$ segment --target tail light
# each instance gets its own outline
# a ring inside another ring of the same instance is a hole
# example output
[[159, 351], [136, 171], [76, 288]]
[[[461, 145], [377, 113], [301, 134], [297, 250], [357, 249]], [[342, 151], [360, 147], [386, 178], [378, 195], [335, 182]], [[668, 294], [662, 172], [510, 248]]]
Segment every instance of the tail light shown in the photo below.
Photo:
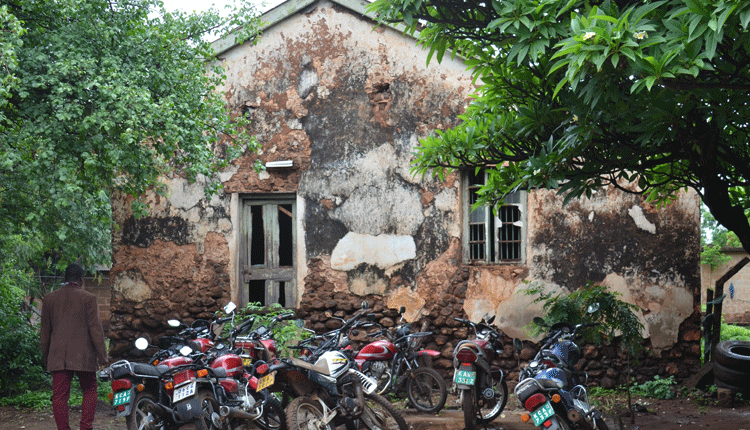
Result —
[[268, 370], [268, 365], [264, 363], [265, 364], [261, 364], [256, 367], [256, 372], [261, 375], [267, 372]]
[[476, 361], [477, 357], [476, 353], [472, 349], [468, 348], [463, 348], [457, 352], [455, 357], [459, 362], [466, 363], [472, 363]]
[[206, 369], [201, 369], [197, 371], [197, 376], [200, 378], [205, 378], [208, 374], [208, 370]]
[[529, 411], [534, 411], [543, 404], [547, 402], [547, 399], [545, 395], [541, 393], [536, 393], [527, 399], [524, 404], [525, 408]]
[[192, 381], [195, 377], [195, 370], [190, 369], [174, 374], [174, 386], [178, 386], [186, 383]]
[[132, 386], [131, 381], [126, 379], [120, 379], [112, 381], [111, 386], [112, 390], [115, 392], [120, 391], [124, 389], [130, 389]]

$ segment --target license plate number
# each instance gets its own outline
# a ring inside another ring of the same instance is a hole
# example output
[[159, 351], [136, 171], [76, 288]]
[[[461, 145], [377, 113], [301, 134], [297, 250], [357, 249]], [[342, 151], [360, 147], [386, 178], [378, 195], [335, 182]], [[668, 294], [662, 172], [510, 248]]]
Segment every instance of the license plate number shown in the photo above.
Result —
[[113, 402], [113, 406], [117, 406], [129, 403], [131, 399], [132, 395], [132, 389], [127, 390], [118, 392], [114, 394]]
[[177, 402], [184, 399], [192, 396], [196, 394], [196, 382], [194, 381], [174, 390], [173, 402]]
[[275, 378], [275, 373], [277, 372], [273, 372], [263, 377], [258, 381], [258, 383], [256, 391], [260, 391], [274, 384]]
[[243, 358], [242, 360], [244, 368], [245, 367], [251, 367], [252, 365], [252, 359], [248, 358]]
[[474, 385], [476, 376], [476, 372], [474, 371], [457, 370], [454, 376], [454, 381], [456, 384], [469, 385]]
[[549, 402], [546, 402], [544, 405], [532, 413], [531, 415], [534, 421], [534, 426], [539, 426], [555, 414], [554, 410]]

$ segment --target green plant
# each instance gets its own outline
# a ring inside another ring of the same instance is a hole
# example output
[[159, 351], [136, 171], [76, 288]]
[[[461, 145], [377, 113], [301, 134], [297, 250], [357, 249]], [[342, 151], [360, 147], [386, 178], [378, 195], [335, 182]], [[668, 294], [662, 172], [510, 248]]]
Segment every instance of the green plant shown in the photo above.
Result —
[[653, 380], [645, 382], [641, 384], [634, 384], [633, 388], [636, 393], [643, 396], [660, 399], [671, 399], [675, 397], [675, 393], [672, 386], [676, 384], [673, 376], [666, 378], [662, 378], [658, 375], [656, 375]]
[[740, 326], [729, 324], [722, 322], [721, 327], [721, 333], [720, 340], [723, 341], [731, 340], [750, 341], [750, 329]]
[[[276, 303], [267, 306], [263, 306], [257, 302], [252, 302], [247, 304], [244, 308], [236, 310], [235, 317], [235, 326], [253, 316], [256, 318], [253, 328], [262, 325], [269, 326], [272, 317], [291, 311]], [[291, 355], [291, 350], [286, 346], [295, 344], [311, 335], [299, 325], [296, 321], [283, 321], [274, 325], [274, 335], [280, 356], [284, 356]], [[224, 326], [225, 334], [231, 328]]]
[[[604, 286], [591, 284], [568, 294], [559, 294], [545, 293], [541, 285], [532, 285], [523, 292], [528, 295], [538, 295], [533, 303], [543, 303], [544, 316], [545, 324], [550, 325], [560, 322], [568, 322], [574, 324], [580, 323], [585, 316], [587, 322], [599, 322], [599, 326], [586, 329], [583, 334], [585, 340], [599, 344], [614, 339], [616, 335], [621, 337], [623, 346], [634, 356], [641, 348], [643, 326], [638, 319], [635, 312], [640, 310], [637, 306], [618, 300], [619, 292], [609, 292]], [[534, 334], [540, 334], [547, 330], [543, 327], [534, 325], [530, 327]], [[595, 313], [587, 316], [587, 309], [594, 304], [598, 304], [599, 308]]]

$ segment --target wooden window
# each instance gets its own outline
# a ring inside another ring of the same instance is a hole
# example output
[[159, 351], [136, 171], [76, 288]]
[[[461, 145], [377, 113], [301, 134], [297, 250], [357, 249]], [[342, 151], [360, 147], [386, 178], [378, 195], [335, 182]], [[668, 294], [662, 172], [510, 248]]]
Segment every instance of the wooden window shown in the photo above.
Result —
[[480, 189], [486, 182], [486, 174], [481, 171], [478, 175], [471, 171], [464, 174], [464, 187], [465, 217], [467, 221], [464, 232], [464, 260], [473, 263], [522, 263], [525, 259], [525, 215], [526, 193], [522, 191], [513, 193], [506, 196], [504, 203], [495, 207], [485, 206], [473, 208], [478, 199]]

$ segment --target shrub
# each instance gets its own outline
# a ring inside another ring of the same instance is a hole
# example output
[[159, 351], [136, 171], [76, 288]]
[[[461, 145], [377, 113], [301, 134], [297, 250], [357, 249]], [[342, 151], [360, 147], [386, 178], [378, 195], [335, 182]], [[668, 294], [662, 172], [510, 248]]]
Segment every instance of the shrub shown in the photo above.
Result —
[[[595, 303], [599, 305], [599, 310], [592, 315], [586, 317], [586, 322], [599, 322], [600, 326], [587, 329], [583, 334], [587, 341], [599, 344], [613, 339], [616, 335], [621, 337], [623, 346], [633, 355], [641, 348], [643, 326], [638, 319], [634, 311], [640, 310], [637, 306], [618, 300], [619, 293], [607, 291], [605, 287], [598, 285], [589, 285], [581, 288], [569, 294], [554, 295], [544, 292], [541, 286], [535, 285], [523, 291], [528, 295], [538, 295], [534, 303], [543, 302], [543, 309], [546, 314], [543, 318], [548, 326], [560, 322], [567, 322], [578, 325], [584, 317], [589, 306]], [[533, 325], [530, 329], [536, 334], [546, 332], [545, 328]]]
[[672, 387], [676, 383], [673, 376], [663, 379], [660, 376], [656, 375], [653, 380], [644, 382], [643, 384], [634, 384], [633, 388], [637, 394], [647, 397], [659, 399], [671, 399], [675, 397], [675, 393]]
[[[252, 302], [247, 304], [245, 308], [237, 310], [234, 324], [237, 325], [251, 316], [255, 316], [256, 320], [253, 327], [257, 327], [261, 325], [269, 326], [271, 317], [289, 312], [289, 310], [276, 303], [264, 307], [259, 302]], [[291, 350], [287, 348], [287, 345], [292, 345], [309, 336], [308, 332], [300, 327], [295, 321], [282, 321], [274, 326], [274, 338], [277, 344], [279, 356], [286, 356], [291, 355]], [[226, 334], [230, 328], [227, 324], [224, 329]]]

